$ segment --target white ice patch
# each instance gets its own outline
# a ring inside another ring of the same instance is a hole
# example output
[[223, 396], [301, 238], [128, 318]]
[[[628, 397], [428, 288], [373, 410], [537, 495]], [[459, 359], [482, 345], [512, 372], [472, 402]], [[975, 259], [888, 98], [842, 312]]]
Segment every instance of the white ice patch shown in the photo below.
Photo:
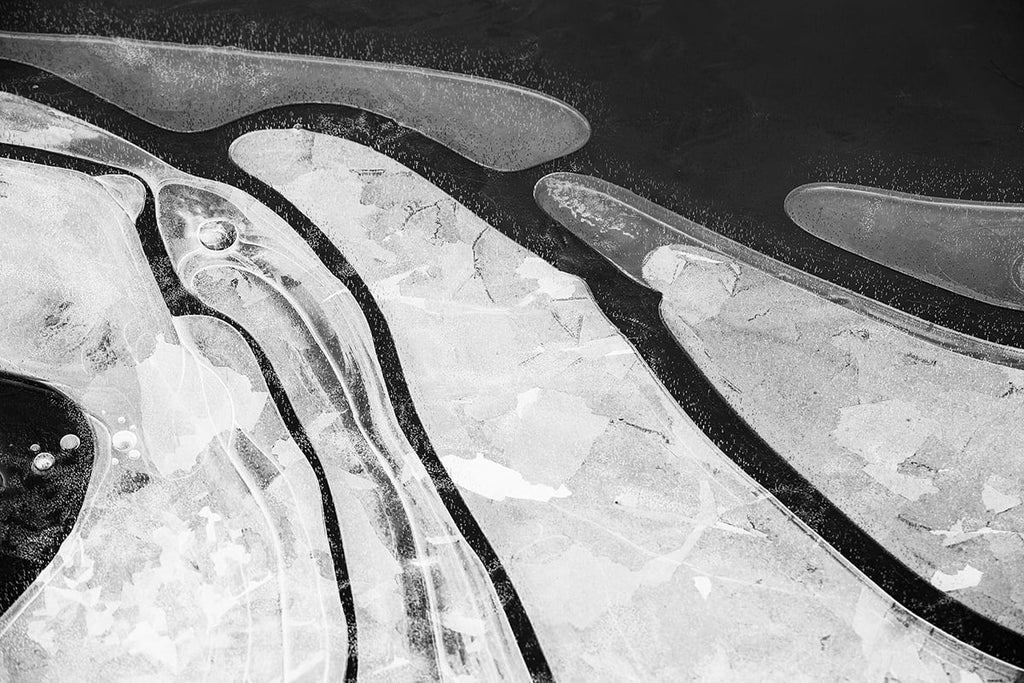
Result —
[[163, 476], [191, 470], [207, 447], [215, 438], [224, 437], [235, 429], [249, 430], [254, 427], [267, 399], [267, 393], [253, 391], [250, 380], [229, 368], [213, 367], [182, 346], [165, 342], [162, 335], [157, 337], [153, 353], [138, 366], [142, 414], [141, 424], [149, 458]]
[[909, 475], [898, 471], [899, 464], [916, 454], [932, 435], [941, 435], [941, 425], [925, 416], [923, 411], [913, 404], [902, 400], [894, 399], [881, 402], [844, 407], [840, 411], [840, 421], [832, 435], [840, 445], [861, 456], [866, 462], [863, 470], [887, 489], [911, 501], [917, 501], [921, 496], [939, 491], [930, 478]]
[[563, 484], [556, 489], [542, 484], [533, 484], [525, 480], [520, 473], [484, 457], [478, 454], [474, 459], [466, 459], [455, 456], [444, 456], [442, 462], [454, 482], [461, 487], [493, 500], [502, 501], [508, 498], [547, 502], [554, 498], [570, 497], [571, 493]]
[[[576, 294], [577, 278], [560, 271], [539, 257], [526, 257], [516, 270], [517, 275], [524, 278], [537, 280], [537, 293], [548, 296], [553, 300], [558, 300], [571, 298]], [[531, 294], [523, 303], [531, 302], [535, 297]]]
[[486, 623], [481, 619], [455, 613], [447, 612], [442, 615], [442, 621], [445, 627], [463, 634], [468, 635], [474, 638], [483, 638], [486, 633]]
[[707, 599], [712, 589], [712, 585], [710, 579], [704, 576], [697, 576], [693, 578], [693, 583], [703, 599]]
[[519, 418], [523, 418], [528, 407], [536, 402], [540, 397], [540, 388], [532, 388], [517, 395], [516, 413]]
[[1021, 505], [1022, 501], [1020, 497], [1012, 494], [1004, 494], [989, 484], [987, 484], [983, 487], [982, 496], [982, 500], [986, 508], [991, 512], [998, 514]]
[[4, 131], [0, 131], [0, 141], [26, 147], [31, 147], [58, 152], [70, 148], [74, 142], [99, 137], [99, 133], [80, 127], [53, 125], [35, 125], [21, 129], [13, 126]]
[[644, 279], [655, 289], [666, 294], [666, 299], [662, 305], [686, 324], [692, 326], [718, 316], [726, 302], [735, 294], [739, 275], [732, 262], [719, 260], [688, 251], [679, 246], [663, 246], [649, 253], [644, 262], [643, 271]]
[[930, 534], [944, 536], [943, 546], [948, 547], [962, 543], [976, 537], [989, 534], [996, 534], [1007, 533], [1004, 531], [996, 530], [986, 527], [982, 527], [976, 530], [968, 531], [964, 529], [964, 520], [960, 519], [947, 530], [932, 530]]
[[955, 574], [947, 574], [941, 571], [937, 570], [931, 578], [932, 585], [941, 590], [948, 592], [977, 586], [980, 582], [984, 573], [968, 564], [964, 568], [960, 570]]

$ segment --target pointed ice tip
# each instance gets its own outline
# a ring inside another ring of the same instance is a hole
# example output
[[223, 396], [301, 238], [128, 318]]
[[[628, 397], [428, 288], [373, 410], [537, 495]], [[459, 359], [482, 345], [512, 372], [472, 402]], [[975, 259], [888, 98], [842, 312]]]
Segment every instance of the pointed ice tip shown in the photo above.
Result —
[[571, 172], [553, 172], [541, 177], [535, 184], [533, 191], [534, 198], [539, 204], [541, 197], [546, 196], [552, 192], [555, 187], [573, 183], [585, 177]]
[[551, 217], [597, 252], [624, 274], [639, 284], [651, 288], [643, 274], [643, 265], [648, 254], [656, 248], [677, 241], [670, 228], [647, 210], [649, 202], [630, 191], [598, 178], [567, 172], [556, 172], [543, 177], [536, 183], [534, 190], [535, 202]]
[[850, 184], [820, 182], [805, 184], [797, 187], [788, 193], [784, 201], [784, 209], [790, 220], [803, 230], [814, 236], [835, 243], [833, 233], [842, 221], [839, 216], [842, 212], [843, 204], [833, 200], [836, 196], [844, 193], [851, 196], [856, 193], [866, 191], [870, 192], [871, 188]]

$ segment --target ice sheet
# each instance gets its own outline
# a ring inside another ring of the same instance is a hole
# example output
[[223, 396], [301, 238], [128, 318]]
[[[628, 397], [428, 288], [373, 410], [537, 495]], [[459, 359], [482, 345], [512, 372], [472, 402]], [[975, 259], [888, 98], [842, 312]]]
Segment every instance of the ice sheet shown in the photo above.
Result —
[[144, 188], [127, 176], [94, 179], [77, 172], [0, 159], [0, 220], [5, 266], [0, 272], [0, 314], [6, 325], [0, 340], [0, 368], [56, 386], [73, 399], [89, 417], [97, 444], [92, 476], [78, 521], [54, 560], [16, 604], [0, 618], [0, 662], [5, 680], [106, 680], [130, 676], [278, 680], [299, 672], [316, 680], [334, 680], [344, 673], [347, 631], [326, 545], [318, 498], [296, 494], [317, 488], [308, 464], [288, 451], [289, 436], [269, 399], [251, 351], [231, 328], [208, 318], [171, 319], [152, 278], [133, 223]]
[[230, 153], [238, 165], [284, 194], [322, 229], [369, 285], [391, 329], [411, 393], [430, 438], [514, 580], [558, 680], [686, 680], [691, 679], [882, 680], [887, 676], [927, 680], [1012, 679], [1019, 671], [949, 639], [900, 609], [791, 517], [715, 448], [679, 408], [623, 337], [601, 314], [582, 281], [559, 271], [507, 239], [439, 189], [396, 162], [355, 143], [302, 131], [257, 131], [236, 140]]
[[508, 171], [521, 170], [573, 152], [585, 144], [590, 134], [589, 124], [580, 113], [560, 100], [527, 88], [480, 77], [406, 66], [342, 59], [250, 51], [233, 48], [138, 41], [132, 39], [0, 32], [0, 56], [50, 71], [152, 123], [173, 130], [190, 132], [213, 128], [249, 114], [283, 105], [307, 103], [343, 104], [384, 115], [439, 142], [483, 166]]
[[785, 207], [790, 218], [804, 230], [841, 248], [886, 266], [957, 293], [1004, 307], [1024, 309], [1024, 204], [977, 202], [935, 198], [855, 185], [818, 183], [797, 187], [786, 198]]

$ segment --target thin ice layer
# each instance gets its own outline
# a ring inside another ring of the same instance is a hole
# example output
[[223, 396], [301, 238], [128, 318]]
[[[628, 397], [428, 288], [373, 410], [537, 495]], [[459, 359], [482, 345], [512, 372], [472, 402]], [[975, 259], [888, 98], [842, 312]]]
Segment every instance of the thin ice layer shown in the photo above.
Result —
[[1024, 204], [977, 202], [935, 198], [855, 185], [816, 183], [795, 188], [786, 198], [785, 207], [790, 218], [805, 231], [834, 245], [880, 264], [965, 296], [996, 305], [1024, 311]]
[[0, 201], [4, 266], [0, 271], [0, 316], [6, 323], [0, 339], [0, 368], [59, 386], [87, 412], [98, 440], [93, 473], [78, 522], [56, 557], [29, 590], [0, 619], [0, 666], [5, 680], [103, 680], [143, 676], [198, 680], [208, 676], [276, 681], [300, 673], [315, 680], [335, 680], [345, 672], [346, 629], [325, 536], [312, 472], [291, 443], [265, 388], [252, 354], [234, 331], [211, 319], [171, 319], [153, 280], [126, 207], [140, 207], [141, 183], [125, 176], [96, 180], [75, 172], [0, 159], [4, 194]]
[[358, 626], [360, 668], [410, 679], [465, 675], [493, 679], [516, 679], [527, 671], [488, 571], [465, 540], [398, 425], [374, 351], [371, 334], [353, 295], [329, 273], [306, 243], [275, 213], [246, 193], [227, 185], [184, 173], [110, 133], [48, 107], [13, 95], [0, 93], [0, 140], [65, 153], [132, 171], [144, 179], [156, 196], [156, 221], [179, 279], [188, 290], [244, 327], [264, 349], [323, 464], [348, 552], [361, 561], [349, 565]]
[[114, 38], [0, 32], [0, 56], [50, 71], [149, 122], [176, 131], [188, 132], [212, 129], [243, 116], [282, 105], [308, 103], [340, 104], [360, 108], [388, 117], [439, 142], [483, 166], [508, 171], [521, 170], [573, 152], [584, 145], [591, 133], [585, 117], [562, 101], [533, 90], [480, 77], [405, 66], [359, 61]]
[[397, 163], [355, 143], [300, 131], [263, 131], [246, 134], [232, 145], [231, 156], [242, 168], [274, 187], [311, 217], [367, 282], [388, 322], [418, 412], [447, 469], [511, 575], [558, 680], [838, 680], [881, 680], [887, 675], [906, 680], [1011, 680], [1018, 672], [953, 641], [907, 615], [804, 530], [714, 448], [663, 389], [623, 337], [605, 319], [580, 280], [560, 272], [506, 238], [428, 182]]
[[1024, 558], [1022, 493], [1024, 438], [1018, 427], [1018, 416], [1024, 407], [1024, 373], [948, 352], [717, 254], [682, 244], [659, 248], [649, 256], [645, 272], [651, 285], [665, 294], [660, 311], [671, 332], [726, 399], [766, 441], [863, 528], [921, 576], [943, 589], [942, 574], [954, 574], [969, 566], [981, 572], [973, 583], [954, 587], [956, 599], [1018, 632], [1024, 631], [1024, 585], [1019, 568]]
[[[899, 329], [943, 348], [1016, 369], [1024, 369], [1024, 351], [979, 339], [926, 321], [812, 275], [747, 247], [618, 186], [597, 178], [571, 173], [554, 173], [542, 178], [535, 187], [535, 199], [546, 212], [606, 257], [618, 268], [637, 282], [646, 286], [642, 270], [647, 254], [662, 245], [680, 243], [710, 248], [858, 313]], [[616, 221], [597, 220], [605, 211], [616, 214]], [[571, 202], [562, 197], [570, 194], [575, 195]]]
[[[679, 342], [725, 398], [767, 442], [855, 522], [934, 587], [955, 592], [955, 599], [1017, 632], [1024, 632], [1024, 583], [1017, 568], [1024, 555], [1020, 537], [1024, 508], [1018, 509], [1024, 468], [1019, 457], [1024, 441], [1016, 427], [1016, 415], [1023, 407], [1024, 373], [947, 350], [826, 299], [761, 269], [765, 263], [722, 253], [723, 239], [708, 241], [682, 217], [667, 225], [622, 191], [610, 196], [600, 180], [561, 175], [542, 179], [537, 195], [572, 231], [598, 246], [607, 258], [641, 268], [645, 284], [664, 293], [661, 315]], [[971, 582], [950, 583], [944, 579], [968, 568]], [[638, 262], [640, 247], [654, 249]]]

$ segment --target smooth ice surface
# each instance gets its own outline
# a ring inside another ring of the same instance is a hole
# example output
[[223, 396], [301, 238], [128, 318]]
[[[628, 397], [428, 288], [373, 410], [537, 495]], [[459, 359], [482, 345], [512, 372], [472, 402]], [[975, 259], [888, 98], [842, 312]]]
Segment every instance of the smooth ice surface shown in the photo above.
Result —
[[712, 445], [681, 410], [618, 331], [602, 315], [582, 281], [557, 270], [499, 233], [430, 183], [394, 161], [355, 143], [302, 131], [259, 131], [242, 136], [230, 149], [233, 161], [282, 193], [319, 226], [366, 281], [389, 324], [416, 407], [430, 437], [519, 590], [558, 680], [949, 680], [1011, 680], [1020, 672], [947, 638], [904, 612], [802, 527]]
[[[86, 499], [76, 525], [47, 569], [0, 619], [0, 677], [4, 680], [105, 680], [143, 678], [280, 680], [299, 674], [314, 680], [338, 680], [345, 668], [346, 628], [325, 535], [315, 478], [280, 421], [250, 350], [234, 330], [211, 318], [171, 318], [153, 280], [129, 210], [144, 192], [137, 180], [124, 176], [102, 182], [80, 173], [0, 159], [0, 244], [4, 256], [0, 275], [0, 370], [30, 376], [58, 387], [77, 402], [89, 416], [99, 444]], [[114, 433], [119, 445], [134, 444], [129, 454], [115, 450]]]
[[792, 220], [807, 232], [834, 245], [880, 264], [965, 296], [1001, 306], [1024, 310], [1024, 204], [988, 203], [935, 198], [855, 185], [819, 183], [801, 186], [793, 190], [785, 199], [785, 209]]
[[1024, 405], [1024, 373], [947, 350], [834, 303], [760, 269], [760, 265], [695, 243], [694, 232], [675, 234], [631, 204], [612, 201], [584, 179], [548, 177], [537, 193], [576, 235], [599, 244], [604, 256], [618, 260], [616, 236], [624, 235], [625, 258], [633, 265], [640, 245], [651, 248], [641, 264], [644, 284], [664, 293], [660, 313], [674, 336], [725, 398], [767, 442], [854, 521], [926, 580], [938, 572], [954, 574], [968, 562], [979, 574], [971, 585], [960, 585], [955, 598], [989, 618], [1024, 633], [1024, 581], [1018, 568], [1024, 560], [1024, 507], [1020, 507], [1024, 444], [1016, 419]]
[[521, 170], [573, 152], [585, 144], [590, 134], [589, 124], [579, 112], [559, 100], [533, 90], [485, 78], [406, 66], [338, 59], [91, 36], [72, 36], [0, 32], [0, 56], [50, 71], [149, 122], [172, 130], [188, 132], [210, 129], [249, 114], [282, 105], [307, 103], [342, 104], [384, 115], [435, 140], [483, 166], [508, 171]]
[[762, 254], [618, 186], [597, 178], [571, 173], [552, 173], [539, 180], [534, 191], [536, 202], [552, 217], [603, 255], [624, 273], [640, 284], [649, 286], [642, 272], [648, 253], [663, 245], [684, 244], [713, 250], [851, 310], [949, 350], [1009, 367], [1024, 370], [1024, 351], [979, 339], [926, 321], [805, 272]]
[[[266, 353], [324, 466], [347, 552], [358, 627], [360, 668], [410, 679], [465, 675], [499, 680], [525, 676], [524, 664], [488, 572], [460, 534], [416, 454], [399, 428], [374, 351], [372, 336], [355, 298], [322, 264], [307, 244], [276, 214], [246, 193], [224, 184], [182, 173], [120, 138], [43, 105], [11, 95], [0, 95], [0, 120], [10, 123], [0, 131], [0, 139], [78, 156], [129, 170], [143, 178], [156, 195], [157, 223], [178, 277], [190, 292], [246, 329]], [[202, 241], [203, 228], [215, 220], [230, 226], [235, 238], [229, 245], [214, 249]], [[173, 468], [193, 455], [186, 450], [164, 465]], [[447, 544], [430, 543], [429, 538], [450, 538]]]

